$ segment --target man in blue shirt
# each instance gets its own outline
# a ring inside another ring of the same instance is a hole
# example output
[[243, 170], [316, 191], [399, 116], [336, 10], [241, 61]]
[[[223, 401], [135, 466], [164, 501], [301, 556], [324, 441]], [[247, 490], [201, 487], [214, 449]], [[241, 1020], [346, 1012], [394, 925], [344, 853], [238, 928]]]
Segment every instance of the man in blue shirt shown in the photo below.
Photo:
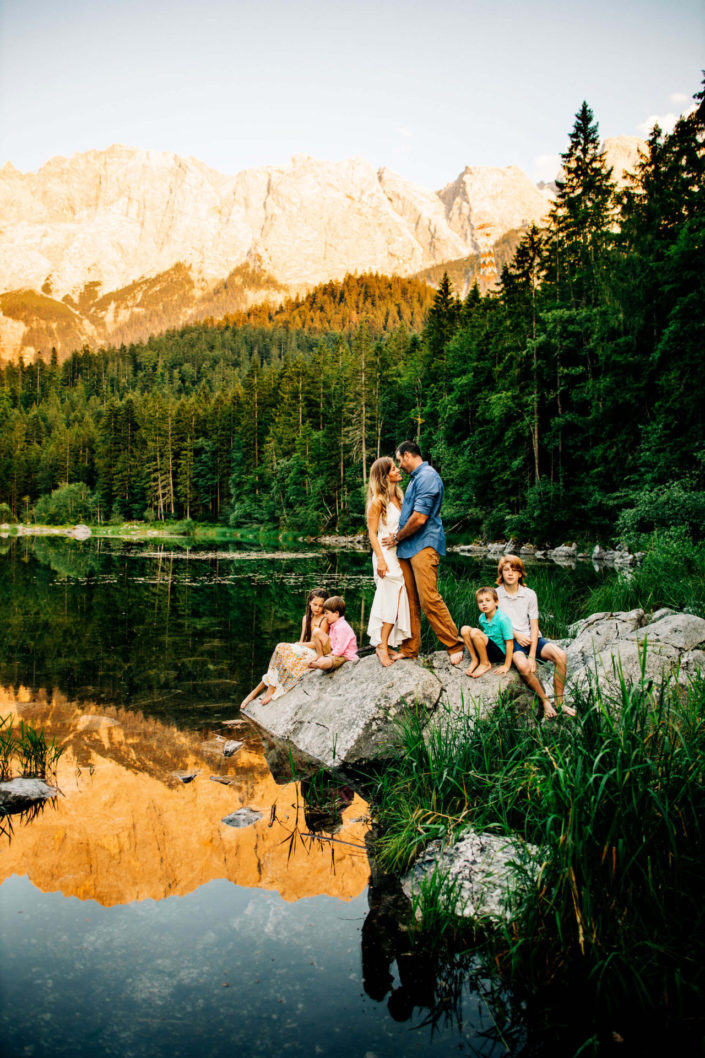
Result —
[[411, 620], [411, 636], [401, 644], [399, 656], [415, 658], [419, 654], [421, 639], [420, 615], [422, 610], [437, 637], [447, 649], [452, 664], [457, 665], [463, 660], [463, 641], [442, 597], [438, 591], [437, 579], [440, 556], [445, 554], [445, 537], [440, 515], [444, 489], [441, 477], [422, 457], [419, 447], [414, 442], [404, 441], [396, 450], [396, 459], [402, 472], [410, 475], [410, 481], [406, 489], [397, 532], [383, 539], [384, 546], [398, 545], [397, 553], [403, 573], [408, 594]]

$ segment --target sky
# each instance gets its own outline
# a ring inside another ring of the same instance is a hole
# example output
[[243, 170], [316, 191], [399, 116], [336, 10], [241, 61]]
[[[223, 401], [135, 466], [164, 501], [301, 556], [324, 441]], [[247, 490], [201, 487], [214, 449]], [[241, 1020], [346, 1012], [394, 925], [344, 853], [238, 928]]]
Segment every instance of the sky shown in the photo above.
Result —
[[35, 171], [51, 157], [104, 148], [116, 143], [192, 156], [224, 174], [266, 165], [285, 165], [297, 153], [331, 161], [358, 155], [433, 190], [447, 185], [468, 165], [518, 165], [536, 180], [554, 178], [578, 108], [586, 99], [598, 121], [601, 136], [644, 135], [657, 117], [666, 128], [691, 104], [705, 66], [705, 2], [699, 0], [332, 0], [0, 0], [0, 166], [9, 160], [22, 171]]

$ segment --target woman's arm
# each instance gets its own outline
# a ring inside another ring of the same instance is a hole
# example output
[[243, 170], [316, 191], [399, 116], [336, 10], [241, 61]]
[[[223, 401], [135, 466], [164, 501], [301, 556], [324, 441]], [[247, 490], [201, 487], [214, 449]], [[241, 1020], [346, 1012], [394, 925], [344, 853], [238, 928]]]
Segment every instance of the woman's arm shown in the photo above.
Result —
[[377, 532], [379, 525], [381, 504], [377, 501], [373, 501], [368, 510], [367, 521], [368, 535], [372, 549], [377, 559], [377, 573], [382, 578], [386, 575], [388, 568], [381, 545], [378, 539]]

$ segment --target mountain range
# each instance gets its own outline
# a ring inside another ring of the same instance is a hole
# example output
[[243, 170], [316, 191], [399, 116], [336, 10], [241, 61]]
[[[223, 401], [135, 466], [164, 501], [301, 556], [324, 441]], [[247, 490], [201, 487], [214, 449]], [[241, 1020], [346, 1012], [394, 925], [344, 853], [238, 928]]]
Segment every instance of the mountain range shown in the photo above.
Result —
[[[0, 358], [7, 360], [57, 350], [61, 359], [78, 347], [134, 341], [165, 329], [247, 308], [254, 303], [304, 293], [319, 283], [362, 272], [421, 277], [434, 284], [447, 266], [461, 295], [476, 281], [489, 290], [528, 225], [544, 221], [554, 196], [551, 186], [535, 185], [519, 167], [468, 167], [438, 192], [428, 190], [385, 168], [378, 170], [360, 157], [329, 163], [298, 154], [287, 166], [250, 169], [228, 177], [189, 157], [116, 145], [106, 150], [50, 159], [37, 173], [22, 173], [9, 162], [0, 171]], [[635, 167], [642, 142], [633, 136], [605, 140], [604, 149], [617, 181]]]

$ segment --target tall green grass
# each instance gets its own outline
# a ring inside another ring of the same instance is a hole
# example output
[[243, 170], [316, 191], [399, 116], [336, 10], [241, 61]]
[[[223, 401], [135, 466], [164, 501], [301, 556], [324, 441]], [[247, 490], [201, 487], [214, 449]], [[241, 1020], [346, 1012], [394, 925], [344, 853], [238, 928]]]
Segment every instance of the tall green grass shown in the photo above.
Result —
[[639, 607], [652, 612], [664, 606], [705, 616], [705, 544], [694, 544], [684, 530], [672, 529], [654, 533], [649, 540], [642, 564], [608, 579], [588, 594], [585, 605], [588, 613], [596, 612], [628, 610]]
[[655, 688], [645, 679], [632, 687], [623, 682], [613, 696], [596, 684], [578, 704], [578, 718], [539, 726], [523, 721], [510, 705], [502, 705], [488, 718], [468, 718], [424, 742], [417, 720], [407, 720], [402, 731], [405, 753], [379, 779], [373, 799], [379, 834], [374, 853], [387, 870], [404, 871], [427, 841], [469, 828], [519, 834], [541, 848], [545, 860], [540, 879], [511, 922], [487, 940], [492, 959], [511, 984], [573, 992], [619, 1023], [658, 1011], [674, 1020], [698, 1010], [705, 976], [705, 677], [700, 677], [685, 691], [671, 685]]
[[47, 740], [43, 729], [36, 730], [24, 721], [20, 721], [19, 732], [13, 727], [13, 716], [0, 717], [0, 782], [8, 779], [11, 774], [13, 760], [18, 763], [22, 776], [46, 778], [47, 771], [54, 772], [65, 747], [57, 746], [55, 738]]

